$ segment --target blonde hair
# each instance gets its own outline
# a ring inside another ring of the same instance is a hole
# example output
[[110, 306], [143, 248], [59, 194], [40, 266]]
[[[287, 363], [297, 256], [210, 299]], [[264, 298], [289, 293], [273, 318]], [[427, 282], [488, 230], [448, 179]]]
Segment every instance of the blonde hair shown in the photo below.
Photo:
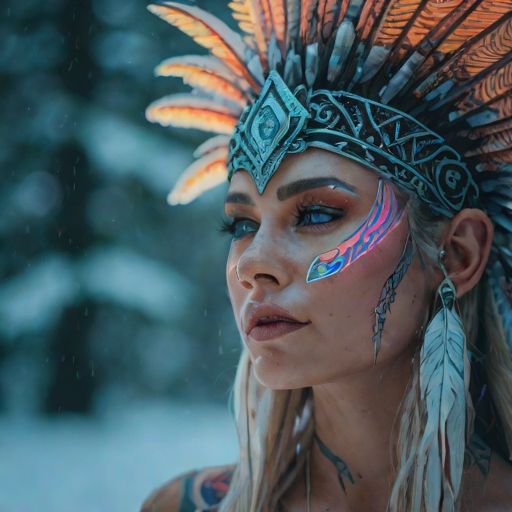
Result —
[[[273, 512], [284, 493], [303, 469], [306, 454], [312, 442], [314, 429], [312, 392], [310, 388], [276, 391], [265, 387], [256, 380], [247, 351], [243, 349], [235, 380], [233, 397], [235, 419], [239, 438], [240, 456], [227, 494], [220, 505], [220, 512]], [[477, 345], [484, 350], [486, 377], [490, 394], [500, 418], [509, 449], [512, 448], [512, 364], [505, 334], [488, 281], [484, 274], [478, 285], [457, 301], [466, 335], [468, 350], [473, 351]], [[398, 443], [393, 458], [396, 468], [396, 476], [392, 486], [388, 509], [391, 512], [427, 512], [413, 509], [411, 492], [417, 471], [415, 464], [418, 446], [425, 420], [418, 392], [419, 371], [417, 358], [415, 358], [410, 381], [397, 414]], [[412, 239], [419, 256], [426, 264], [426, 272], [432, 272], [438, 253], [438, 241], [448, 221], [444, 218], [433, 216], [419, 200], [411, 196], [409, 200], [408, 215]], [[467, 439], [469, 439], [473, 428], [472, 400], [467, 396]], [[458, 500], [454, 510], [461, 508]], [[399, 197], [404, 192], [397, 191]], [[428, 320], [433, 316], [431, 310]]]

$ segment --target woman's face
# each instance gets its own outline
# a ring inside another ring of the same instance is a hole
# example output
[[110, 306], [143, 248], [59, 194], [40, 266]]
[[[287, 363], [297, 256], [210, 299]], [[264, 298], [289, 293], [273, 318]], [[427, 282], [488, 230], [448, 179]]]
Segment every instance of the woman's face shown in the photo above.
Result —
[[[307, 283], [306, 278], [312, 262], [350, 237], [366, 220], [376, 199], [379, 180], [377, 175], [354, 162], [326, 151], [311, 149], [301, 154], [287, 156], [260, 196], [248, 172], [235, 172], [226, 198], [225, 213], [233, 222], [231, 229], [233, 237], [226, 268], [229, 293], [237, 325], [252, 360], [257, 378], [266, 386], [276, 389], [290, 389], [327, 383], [374, 368], [374, 349], [372, 341], [376, 309], [384, 285], [398, 264], [406, 243], [409, 230], [406, 214], [374, 246], [333, 275]], [[433, 291], [416, 255], [396, 291], [396, 297], [386, 317], [377, 365], [388, 364], [414, 349], [425, 321]]]

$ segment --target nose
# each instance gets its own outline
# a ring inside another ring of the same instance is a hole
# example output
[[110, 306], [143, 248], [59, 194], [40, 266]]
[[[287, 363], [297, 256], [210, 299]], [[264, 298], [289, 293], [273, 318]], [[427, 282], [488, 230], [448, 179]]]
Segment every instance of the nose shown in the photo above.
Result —
[[259, 286], [285, 287], [289, 284], [292, 278], [293, 266], [291, 263], [291, 254], [286, 252], [285, 242], [283, 239], [264, 231], [260, 228], [257, 233], [243, 252], [238, 261], [236, 268], [236, 275], [241, 286], [249, 290]]

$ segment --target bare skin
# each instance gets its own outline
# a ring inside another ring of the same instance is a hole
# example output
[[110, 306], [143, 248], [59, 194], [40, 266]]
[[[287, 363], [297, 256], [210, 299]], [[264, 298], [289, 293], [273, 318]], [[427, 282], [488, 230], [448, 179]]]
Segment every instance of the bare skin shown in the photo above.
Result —
[[[247, 172], [236, 172], [231, 182], [226, 203], [226, 215], [235, 219], [236, 232], [227, 263], [227, 282], [236, 322], [253, 362], [256, 376], [261, 383], [273, 389], [313, 388], [316, 431], [329, 449], [345, 461], [356, 480], [355, 486], [348, 484], [346, 495], [341, 491], [334, 467], [314, 445], [311, 461], [312, 511], [385, 512], [394, 475], [390, 455], [396, 442], [392, 435], [396, 414], [411, 374], [411, 362], [424, 330], [432, 298], [443, 277], [440, 270], [431, 278], [422, 270], [417, 254], [398, 288], [396, 298], [386, 319], [379, 356], [374, 366], [372, 339], [375, 309], [383, 285], [398, 263], [409, 231], [406, 219], [374, 249], [337, 274], [313, 283], [306, 283], [307, 270], [315, 257], [334, 247], [366, 218], [375, 198], [378, 180], [377, 175], [353, 162], [325, 151], [309, 150], [302, 154], [287, 157], [261, 196]], [[451, 219], [443, 234], [442, 245], [447, 252], [445, 265], [460, 298], [477, 284], [485, 270], [493, 235], [492, 223], [483, 211], [475, 209], [465, 209]], [[247, 314], [251, 307], [263, 303], [272, 303], [284, 308], [299, 321], [308, 323], [303, 328], [266, 341], [257, 341], [247, 334]], [[480, 487], [470, 498], [474, 510], [504, 510], [512, 504], [512, 485], [512, 472], [506, 464], [493, 460], [485, 494], [478, 474], [470, 473], [467, 481]], [[284, 198], [283, 188], [296, 180], [336, 176], [358, 191], [355, 195], [338, 188], [318, 187]], [[305, 511], [303, 480], [301, 476], [282, 500], [288, 511]]]

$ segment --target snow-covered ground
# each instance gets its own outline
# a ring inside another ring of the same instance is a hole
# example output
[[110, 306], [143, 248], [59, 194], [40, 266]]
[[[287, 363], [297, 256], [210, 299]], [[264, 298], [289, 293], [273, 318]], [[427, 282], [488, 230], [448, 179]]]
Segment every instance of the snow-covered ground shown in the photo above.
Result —
[[95, 419], [64, 416], [54, 419], [8, 416], [0, 417], [0, 512], [123, 512], [138, 511], [141, 503], [151, 490], [178, 473], [198, 467], [233, 462], [236, 457], [237, 451], [235, 430], [227, 408], [205, 404], [186, 404], [162, 402], [138, 403], [120, 406], [109, 406]]

